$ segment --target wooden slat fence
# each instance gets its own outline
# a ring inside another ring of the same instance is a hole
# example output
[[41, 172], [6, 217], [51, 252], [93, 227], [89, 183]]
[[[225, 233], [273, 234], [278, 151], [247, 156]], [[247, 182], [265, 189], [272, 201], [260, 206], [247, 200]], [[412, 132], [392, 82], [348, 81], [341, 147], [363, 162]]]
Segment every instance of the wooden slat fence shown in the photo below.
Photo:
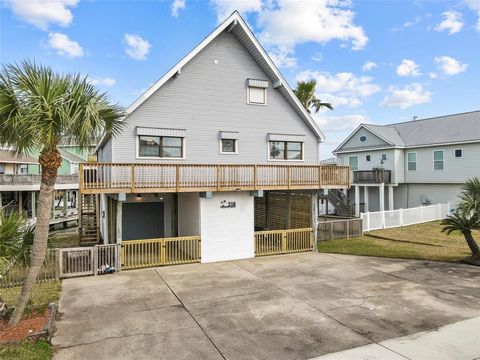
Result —
[[339, 239], [349, 239], [347, 238], [362, 236], [363, 232], [362, 225], [362, 219], [358, 218], [354, 218], [352, 219], [346, 219], [327, 221], [318, 223], [317, 232], [317, 240], [319, 241]]
[[175, 264], [182, 264], [200, 262], [201, 256], [201, 251], [200, 236], [191, 236], [187, 237], [164, 238], [141, 240], [131, 240], [122, 242], [122, 251], [121, 260], [123, 269], [129, 269], [160, 266]]
[[[37, 283], [51, 281], [59, 279], [59, 275], [57, 263], [58, 261], [58, 253], [57, 249], [47, 249], [47, 254], [37, 280]], [[23, 283], [26, 277], [28, 269], [27, 267], [19, 264], [13, 264], [8, 270], [4, 276], [0, 276], [0, 288], [6, 288], [19, 286], [23, 285]]]
[[279, 230], [259, 231], [255, 232], [255, 255], [260, 256], [280, 254], [299, 252], [307, 251], [311, 251], [313, 246], [312, 228], [303, 228], [299, 229]]

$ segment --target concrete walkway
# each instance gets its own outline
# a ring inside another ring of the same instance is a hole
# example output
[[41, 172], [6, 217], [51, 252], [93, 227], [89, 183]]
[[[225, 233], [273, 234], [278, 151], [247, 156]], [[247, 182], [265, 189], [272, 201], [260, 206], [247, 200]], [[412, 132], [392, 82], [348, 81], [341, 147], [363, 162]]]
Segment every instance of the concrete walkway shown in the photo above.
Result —
[[[458, 264], [305, 253], [210, 264], [195, 264], [126, 271], [117, 274], [65, 280], [59, 306], [60, 314], [53, 342], [58, 350], [54, 359], [253, 359], [306, 359], [368, 345], [374, 351], [392, 339], [434, 329], [480, 316], [480, 268]], [[469, 343], [465, 328], [454, 329], [451, 338], [462, 338]], [[400, 347], [401, 342], [391, 347]]]
[[480, 359], [480, 317], [466, 320], [453, 324], [444, 326], [434, 331], [427, 331], [404, 337], [388, 340], [352, 349], [317, 357], [311, 360], [385, 360], [425, 359], [444, 360], [475, 360]]

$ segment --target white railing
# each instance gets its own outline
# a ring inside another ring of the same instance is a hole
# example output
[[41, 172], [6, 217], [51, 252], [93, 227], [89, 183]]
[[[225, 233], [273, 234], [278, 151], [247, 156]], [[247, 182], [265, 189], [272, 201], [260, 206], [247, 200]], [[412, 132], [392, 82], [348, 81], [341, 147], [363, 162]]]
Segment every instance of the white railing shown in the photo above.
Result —
[[363, 231], [379, 230], [380, 229], [398, 227], [433, 221], [443, 219], [450, 214], [450, 203], [445, 204], [440, 204], [403, 209], [374, 212], [361, 213], [361, 217], [363, 221]]

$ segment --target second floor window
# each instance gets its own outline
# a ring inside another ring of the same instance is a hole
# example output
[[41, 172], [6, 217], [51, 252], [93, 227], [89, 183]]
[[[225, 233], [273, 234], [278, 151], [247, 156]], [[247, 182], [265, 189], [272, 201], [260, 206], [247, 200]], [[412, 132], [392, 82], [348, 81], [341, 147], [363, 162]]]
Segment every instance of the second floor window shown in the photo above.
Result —
[[235, 139], [221, 139], [221, 153], [224, 154], [236, 154], [237, 152], [237, 140]]
[[349, 159], [349, 165], [353, 171], [358, 170], [358, 156], [350, 156]]
[[303, 142], [278, 141], [269, 141], [270, 149], [270, 159], [277, 160], [303, 160]]
[[408, 153], [407, 156], [407, 169], [410, 171], [415, 171], [416, 169], [416, 161], [417, 163], [416, 155], [418, 154], [414, 153]]
[[177, 137], [144, 136], [139, 136], [139, 156], [142, 157], [170, 158], [183, 158], [183, 138]]
[[267, 105], [267, 95], [268, 81], [264, 80], [251, 79], [247, 79], [247, 103], [257, 105]]
[[435, 151], [433, 152], [434, 166], [434, 170], [443, 170], [444, 168], [444, 164], [443, 151]]

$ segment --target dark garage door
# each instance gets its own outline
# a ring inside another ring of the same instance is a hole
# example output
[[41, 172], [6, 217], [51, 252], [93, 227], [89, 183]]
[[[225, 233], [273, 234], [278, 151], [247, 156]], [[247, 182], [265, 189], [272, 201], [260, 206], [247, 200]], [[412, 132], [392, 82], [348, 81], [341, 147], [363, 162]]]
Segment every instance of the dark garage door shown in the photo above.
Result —
[[123, 203], [122, 210], [122, 240], [130, 240], [156, 238], [164, 237], [164, 202], [144, 202], [142, 203]]

